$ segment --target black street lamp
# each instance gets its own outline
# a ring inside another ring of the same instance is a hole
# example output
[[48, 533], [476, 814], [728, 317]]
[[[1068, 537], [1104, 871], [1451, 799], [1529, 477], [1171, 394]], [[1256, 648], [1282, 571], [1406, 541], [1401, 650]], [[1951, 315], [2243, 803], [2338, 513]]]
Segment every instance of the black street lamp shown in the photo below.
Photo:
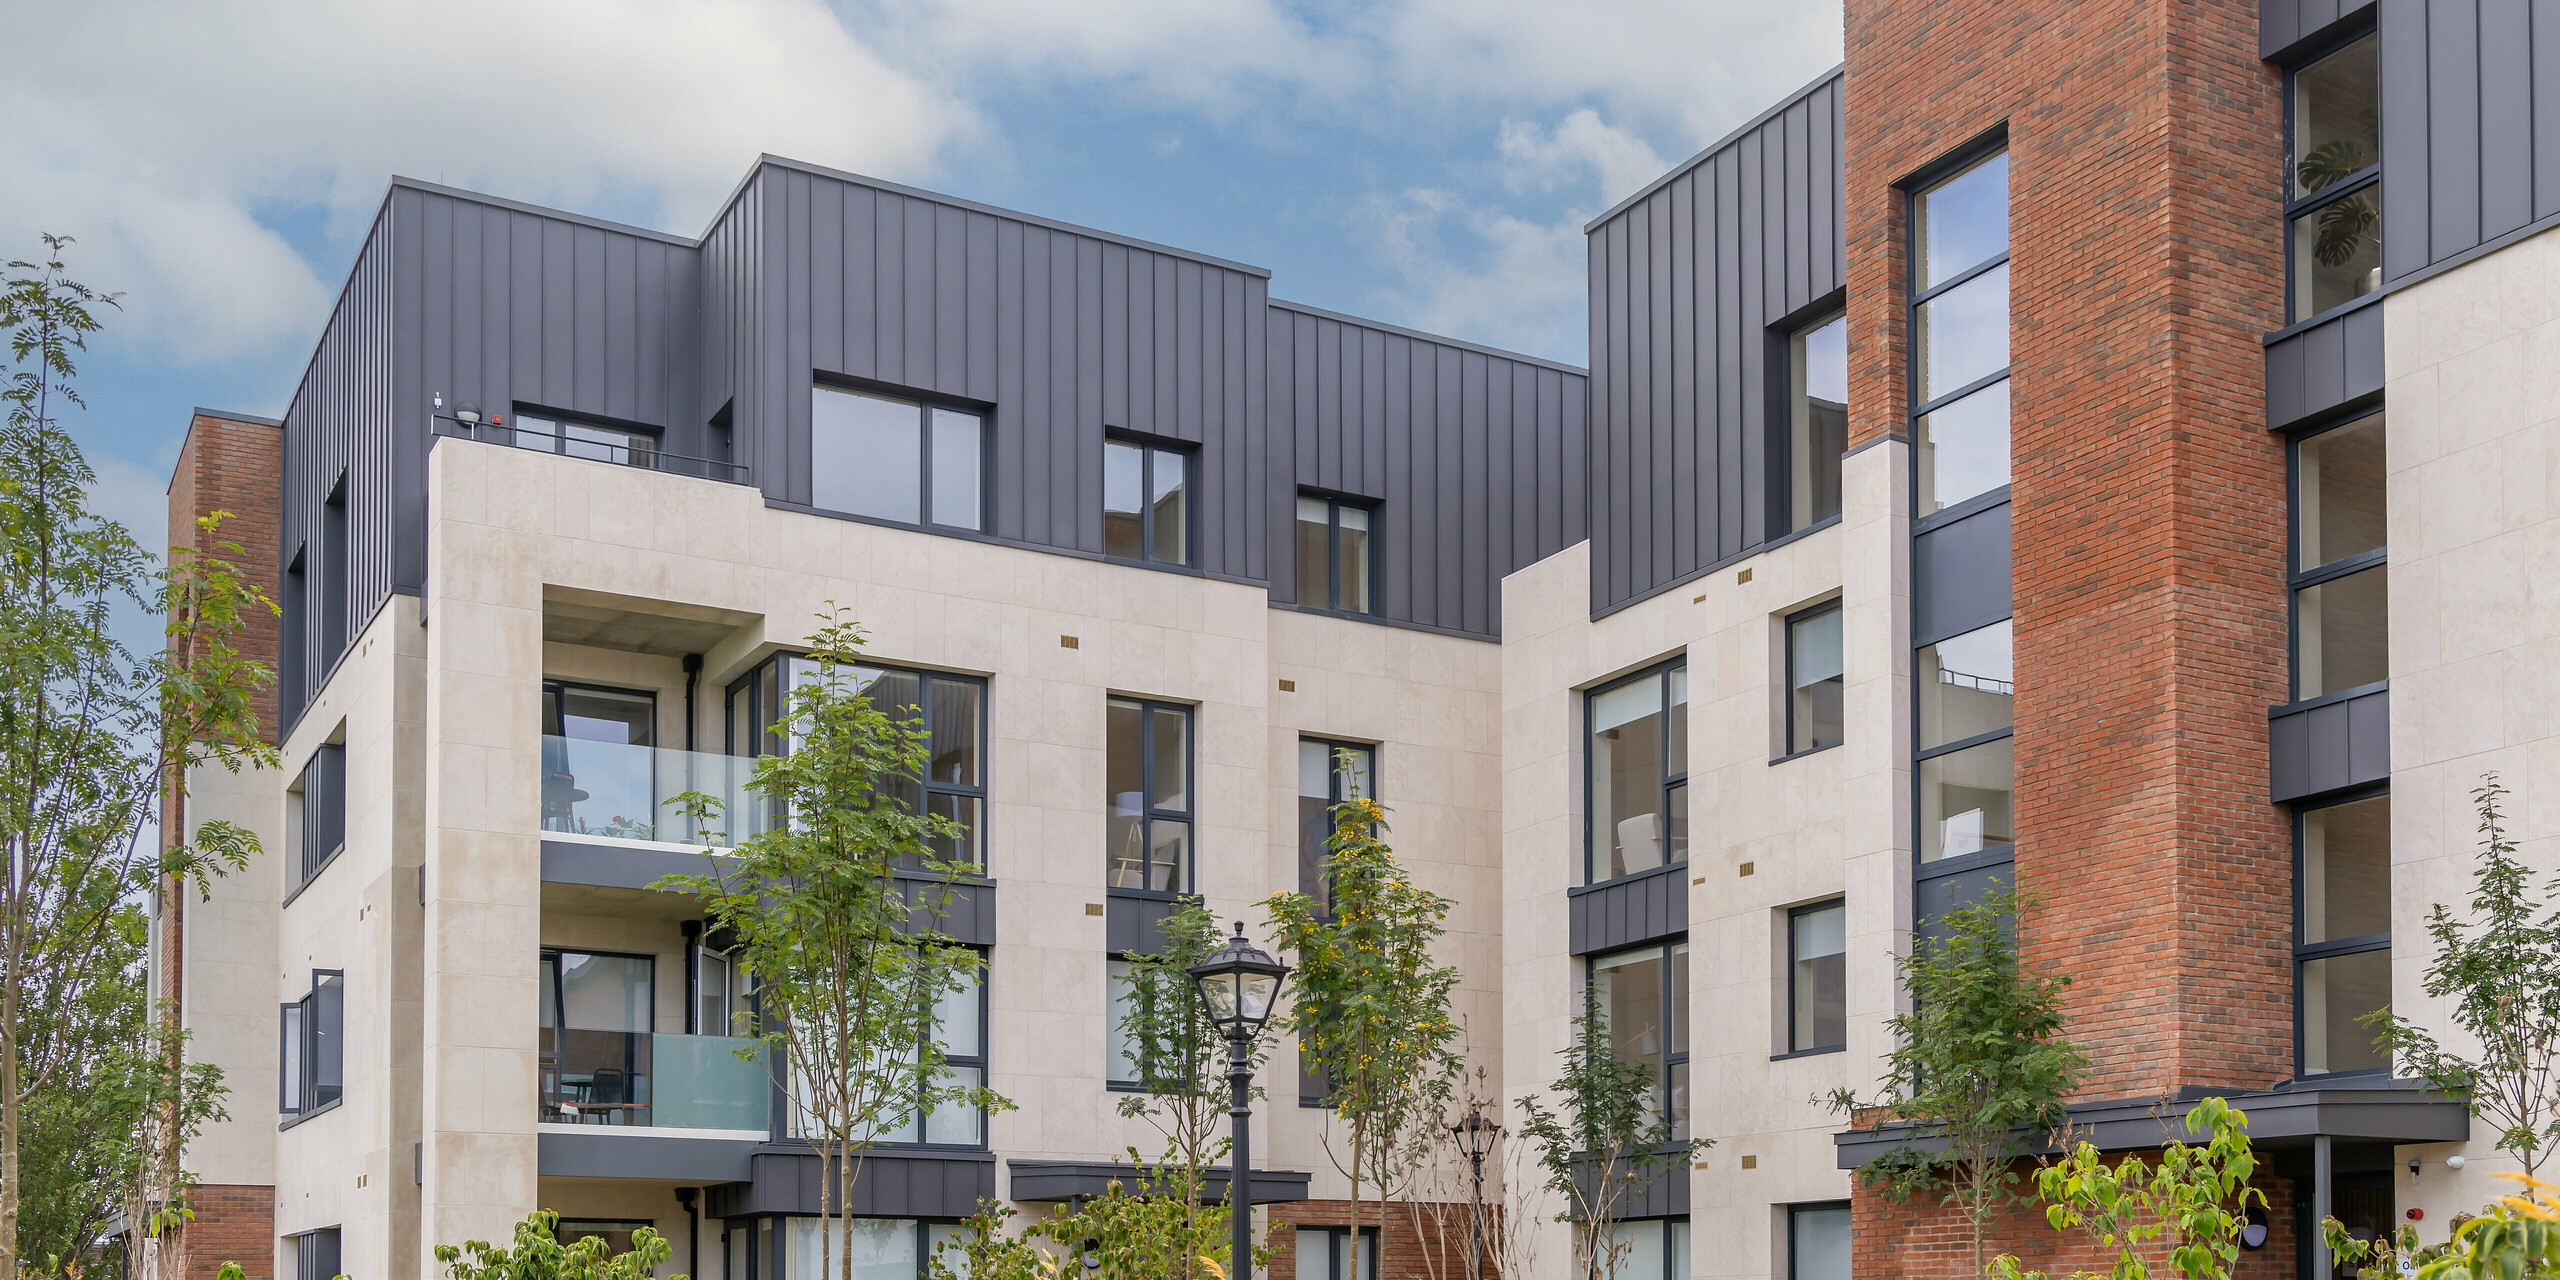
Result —
[[1471, 1163], [1473, 1183], [1472, 1203], [1474, 1232], [1471, 1242], [1471, 1276], [1476, 1280], [1484, 1280], [1483, 1261], [1484, 1211], [1482, 1195], [1482, 1170], [1484, 1161], [1501, 1135], [1503, 1126], [1483, 1115], [1480, 1109], [1471, 1108], [1467, 1117], [1449, 1126]]
[[1240, 920], [1235, 933], [1219, 950], [1188, 971], [1198, 985], [1211, 1020], [1228, 1041], [1233, 1132], [1230, 1175], [1231, 1231], [1230, 1280], [1251, 1280], [1249, 1093], [1252, 1077], [1251, 1048], [1272, 1015], [1289, 969], [1253, 945], [1246, 937]]

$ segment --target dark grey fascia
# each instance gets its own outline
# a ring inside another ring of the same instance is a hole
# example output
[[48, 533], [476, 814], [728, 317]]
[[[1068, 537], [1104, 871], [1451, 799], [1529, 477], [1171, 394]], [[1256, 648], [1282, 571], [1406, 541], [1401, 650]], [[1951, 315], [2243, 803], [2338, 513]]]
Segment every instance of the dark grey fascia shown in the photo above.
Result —
[[[2201, 1142], [2210, 1136], [2187, 1129], [2183, 1116], [2200, 1097], [2219, 1094], [2248, 1116], [2250, 1141], [2257, 1148], [2298, 1146], [2322, 1137], [2368, 1142], [2421, 1143], [2465, 1141], [2470, 1135], [2470, 1116], [2464, 1104], [2423, 1087], [2419, 1082], [2370, 1077], [2333, 1084], [2300, 1084], [2264, 1090], [2224, 1090], [2189, 1086], [2173, 1097], [2085, 1102], [2069, 1106], [2073, 1141], [2087, 1141], [2105, 1152], [2156, 1148], [2171, 1140]], [[1919, 1126], [1902, 1123], [1834, 1133], [1837, 1169], [1853, 1169], [1900, 1146], [1935, 1152], [1947, 1148], [1944, 1138], [1913, 1139]], [[2020, 1142], [2022, 1155], [2054, 1154], [2058, 1149], [2039, 1139]]]
[[664, 875], [713, 873], [728, 861], [705, 851], [603, 844], [580, 840], [544, 838], [541, 845], [542, 878], [543, 882], [647, 890]]
[[750, 1175], [750, 1161], [765, 1140], [751, 1136], [734, 1139], [658, 1136], [641, 1129], [595, 1126], [593, 1132], [542, 1131], [537, 1135], [539, 1176], [638, 1179], [706, 1184], [743, 1180]]
[[2270, 801], [2288, 803], [2387, 780], [2390, 775], [2389, 733], [2390, 723], [2389, 690], [2387, 685], [2270, 709], [2269, 721]]
[[1675, 937], [1686, 933], [1689, 863], [1685, 861], [1603, 883], [1568, 890], [1569, 950], [1574, 956], [1596, 954]]
[[[1140, 1171], [1126, 1162], [1008, 1160], [1011, 1199], [1028, 1202], [1050, 1202], [1099, 1196], [1115, 1181], [1128, 1186]], [[1253, 1203], [1264, 1204], [1304, 1201], [1312, 1178], [1307, 1172], [1255, 1169], [1250, 1174], [1249, 1191]], [[1215, 1167], [1205, 1171], [1199, 1195], [1203, 1202], [1224, 1200], [1228, 1194], [1229, 1168]]]
[[[874, 1148], [861, 1153], [849, 1203], [851, 1216], [957, 1220], [979, 1213], [981, 1202], [995, 1198], [995, 1155], [981, 1151]], [[752, 1144], [751, 1167], [728, 1185], [711, 1187], [707, 1202], [708, 1217], [727, 1218], [771, 1214], [813, 1216], [819, 1213], [822, 1194], [833, 1203], [832, 1170], [806, 1144]]]

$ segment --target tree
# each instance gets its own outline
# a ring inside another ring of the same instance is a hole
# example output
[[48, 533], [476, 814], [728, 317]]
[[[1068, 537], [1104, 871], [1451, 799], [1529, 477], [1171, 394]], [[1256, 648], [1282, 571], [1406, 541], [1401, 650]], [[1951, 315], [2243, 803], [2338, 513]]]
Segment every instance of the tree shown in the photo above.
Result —
[[[798, 1130], [832, 1176], [821, 1183], [821, 1270], [832, 1252], [843, 1280], [852, 1280], [852, 1255], [835, 1244], [863, 1158], [877, 1138], [943, 1106], [1000, 1110], [1011, 1105], [990, 1089], [953, 1083], [938, 1042], [944, 998], [969, 990], [984, 966], [978, 951], [954, 944], [935, 928], [960, 868], [934, 857], [932, 840], [962, 834], [950, 820], [917, 812], [895, 797], [923, 777], [929, 750], [920, 715], [900, 720], [862, 694], [853, 679], [864, 639], [860, 628], [840, 611], [810, 638], [815, 675], [792, 689], [776, 735], [787, 735], [789, 753], [758, 757], [748, 786], [786, 819], [742, 842], [707, 874], [665, 876], [654, 887], [699, 896], [712, 926], [731, 932], [754, 999], [749, 1032], [759, 1043], [741, 1051], [779, 1068]], [[676, 800], [688, 817], [717, 829], [719, 800], [689, 792]], [[901, 881], [901, 868], [923, 868], [924, 881]]]
[[2012, 925], [2037, 909], [2037, 898], [2005, 891], [1941, 917], [1941, 933], [1920, 938], [1896, 966], [1912, 1007], [1888, 1023], [1897, 1044], [1888, 1057], [1881, 1100], [1861, 1103], [1847, 1088], [1834, 1091], [1829, 1103], [1853, 1118], [1871, 1109], [1910, 1125], [1903, 1142], [1859, 1167], [1857, 1178], [1897, 1199], [1944, 1184], [1946, 1202], [1961, 1209], [1969, 1222], [1975, 1276], [1985, 1274], [1985, 1230], [2018, 1179], [2014, 1164], [2024, 1153], [2021, 1136], [2043, 1137], [2067, 1126], [2065, 1100], [2086, 1075], [2087, 1056], [2064, 1038], [2063, 996], [2069, 976], [2026, 974], [2018, 963]]
[[1380, 1195], [1377, 1219], [1383, 1242], [1384, 1206], [1399, 1181], [1420, 1164], [1420, 1146], [1445, 1109], [1464, 1064], [1450, 1046], [1458, 1030], [1450, 1006], [1459, 971], [1434, 961], [1429, 949], [1442, 935], [1451, 901], [1414, 885], [1381, 837], [1386, 811], [1374, 798], [1354, 796], [1332, 809], [1336, 824], [1325, 865], [1329, 904], [1305, 893], [1283, 893], [1266, 900], [1282, 948], [1299, 956], [1287, 1024], [1326, 1075], [1333, 1115], [1348, 1129], [1347, 1152], [1335, 1149], [1330, 1131], [1325, 1138], [1327, 1155], [1352, 1184], [1354, 1239], [1361, 1226], [1362, 1188], [1375, 1185]]
[[[1228, 1153], [1228, 1092], [1222, 1040], [1189, 970], [1224, 944], [1215, 919], [1200, 902], [1187, 902], [1163, 920], [1159, 950], [1131, 956], [1121, 1030], [1140, 1092], [1124, 1096], [1118, 1108], [1123, 1116], [1148, 1119], [1166, 1136], [1167, 1148], [1156, 1182], [1169, 1184], [1177, 1173], [1188, 1180], [1191, 1191], [1178, 1197], [1188, 1233], [1206, 1218], [1195, 1191], [1214, 1161]], [[1162, 1275], [1189, 1280], [1198, 1273], [1194, 1255], [1177, 1254]], [[1229, 1208], [1247, 1179], [1229, 1178]], [[1252, 1050], [1257, 1068], [1267, 1052], [1259, 1041]], [[1227, 1211], [1217, 1214], [1223, 1233]]]
[[[2427, 928], [2437, 947], [2423, 986], [2429, 998], [2451, 999], [2450, 1021], [2480, 1046], [2477, 1060], [2444, 1046], [2434, 1034], [2386, 1007], [2358, 1019], [2377, 1031], [2377, 1044], [2392, 1056], [2399, 1072], [2464, 1099], [2472, 1113], [2499, 1127], [2497, 1149], [2515, 1152], [2527, 1176], [2536, 1176], [2560, 1133], [2560, 1002], [2560, 911], [2535, 898], [2498, 804], [2507, 792], [2491, 772], [2473, 792], [2483, 842], [2475, 872], [2471, 924], [2458, 919], [2444, 903], [2433, 904]], [[2559, 876], [2545, 892], [2560, 891]]]
[[2491, 1176], [2521, 1184], [2522, 1195], [2502, 1197], [2478, 1215], [2456, 1214], [2450, 1238], [2443, 1244], [2420, 1247], [2415, 1228], [2404, 1224], [2390, 1241], [2355, 1239], [2336, 1217], [2323, 1219], [2320, 1227], [2340, 1266], [2357, 1268], [2359, 1272], [2398, 1276], [2415, 1280], [2548, 1280], [2560, 1271], [2560, 1187], [2523, 1173], [2501, 1172]]
[[[438, 1245], [433, 1252], [438, 1261], [445, 1264], [448, 1280], [652, 1280], [656, 1268], [671, 1256], [671, 1245], [651, 1227], [635, 1228], [632, 1249], [616, 1255], [602, 1237], [587, 1236], [566, 1245], [555, 1239], [559, 1216], [550, 1210], [538, 1210], [515, 1226], [513, 1250], [474, 1239], [460, 1246]], [[231, 1280], [228, 1267], [221, 1280]], [[680, 1274], [669, 1280], [689, 1280]]]
[[[1131, 1148], [1132, 1178], [1108, 1181], [1102, 1194], [1081, 1200], [1071, 1209], [1033, 1223], [1018, 1236], [1003, 1230], [1013, 1211], [997, 1203], [981, 1203], [981, 1213], [965, 1222], [966, 1234], [939, 1246], [927, 1272], [935, 1280], [1157, 1280], [1178, 1276], [1225, 1280], [1230, 1206], [1219, 1202], [1198, 1202], [1199, 1176], [1178, 1166], [1171, 1150], [1150, 1165]], [[1268, 1266], [1271, 1249], [1268, 1238], [1254, 1246], [1256, 1266]]]
[[[2156, 1166], [2132, 1154], [2110, 1167], [2093, 1145], [2082, 1141], [2065, 1161], [2039, 1169], [2037, 1187], [2050, 1223], [2059, 1231], [2077, 1229], [2114, 1254], [2109, 1280], [2146, 1280], [2150, 1273], [2144, 1249], [2158, 1250], [2165, 1241], [2170, 1268], [2187, 1280], [2228, 1280], [2241, 1251], [2240, 1239], [2252, 1201], [2261, 1212], [2270, 1207], [2263, 1191], [2249, 1184], [2256, 1171], [2245, 1115], [2217, 1096], [2201, 1100], [2185, 1117], [2186, 1132], [2210, 1136], [2201, 1148], [2176, 1139], [2165, 1144]], [[1996, 1258], [1992, 1271], [2003, 1280], [2046, 1280], [2044, 1273], [2022, 1271], [2013, 1255]], [[2081, 1272], [2072, 1280], [2101, 1280], [2095, 1273]]]
[[[238, 648], [253, 617], [274, 613], [274, 605], [231, 571], [240, 549], [218, 541], [218, 516], [202, 524], [196, 553], [179, 553], [164, 570], [121, 526], [87, 508], [94, 474], [57, 417], [64, 406], [79, 407], [75, 360], [115, 299], [67, 278], [62, 256], [69, 239], [47, 235], [45, 262], [10, 262], [0, 288], [0, 327], [8, 333], [13, 372], [0, 396], [8, 411], [0, 432], [0, 842], [0, 1156], [0, 1276], [18, 1273], [23, 1148], [31, 1101], [71, 1068], [70, 1041], [31, 1035], [30, 1011], [43, 1009], [112, 947], [122, 904], [157, 891], [167, 903], [244, 863], [259, 848], [253, 832], [219, 820], [186, 830], [182, 803], [192, 769], [274, 765], [276, 753], [262, 741], [251, 699], [273, 676]], [[112, 638], [112, 619], [119, 604], [167, 617], [166, 647], [136, 656]], [[144, 842], [166, 794], [175, 820], [155, 846]]]
[[1519, 1098], [1522, 1136], [1528, 1140], [1546, 1189], [1564, 1205], [1556, 1220], [1570, 1223], [1576, 1276], [1612, 1275], [1628, 1246], [1612, 1239], [1614, 1224], [1631, 1202], [1713, 1143], [1708, 1139], [1678, 1139], [1676, 1124], [1660, 1095], [1659, 1067], [1620, 1056], [1596, 987], [1587, 983], [1571, 1040], [1559, 1053], [1564, 1067], [1546, 1092], [1554, 1108], [1535, 1095]]

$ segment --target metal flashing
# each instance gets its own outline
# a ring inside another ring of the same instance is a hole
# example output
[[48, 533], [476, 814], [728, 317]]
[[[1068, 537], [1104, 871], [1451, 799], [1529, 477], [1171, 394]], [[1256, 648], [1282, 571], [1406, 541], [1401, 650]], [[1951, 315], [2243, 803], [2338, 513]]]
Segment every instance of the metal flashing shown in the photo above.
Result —
[[1621, 200], [1585, 224], [1586, 235], [1719, 153], [1735, 145], [1750, 134], [1826, 85], [1845, 76], [1844, 62], [1823, 73], [1708, 146], [1675, 165], [1642, 188]]

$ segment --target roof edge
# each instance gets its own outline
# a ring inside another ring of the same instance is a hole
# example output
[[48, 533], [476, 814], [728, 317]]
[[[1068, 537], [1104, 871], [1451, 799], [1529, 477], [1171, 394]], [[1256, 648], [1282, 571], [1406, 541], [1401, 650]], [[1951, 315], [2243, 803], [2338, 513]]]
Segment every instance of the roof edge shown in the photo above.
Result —
[[191, 419], [197, 417], [209, 418], [223, 421], [277, 427], [283, 427], [282, 419], [215, 409], [202, 406], [193, 406], [190, 412]]
[[1268, 302], [1270, 308], [1308, 315], [1471, 351], [1493, 357], [1532, 365], [1588, 378], [1589, 368], [1505, 349], [1277, 298], [1270, 298]]
[[1845, 76], [1845, 61], [1825, 72], [1705, 148], [1694, 154], [1586, 223], [1584, 232], [1590, 233], [1718, 153], [1732, 146], [1823, 86]]
[[621, 223], [524, 201], [417, 179], [395, 174], [390, 181], [391, 188], [406, 188], [619, 233], [632, 235], [687, 248], [699, 248], [700, 240], [660, 230]]

